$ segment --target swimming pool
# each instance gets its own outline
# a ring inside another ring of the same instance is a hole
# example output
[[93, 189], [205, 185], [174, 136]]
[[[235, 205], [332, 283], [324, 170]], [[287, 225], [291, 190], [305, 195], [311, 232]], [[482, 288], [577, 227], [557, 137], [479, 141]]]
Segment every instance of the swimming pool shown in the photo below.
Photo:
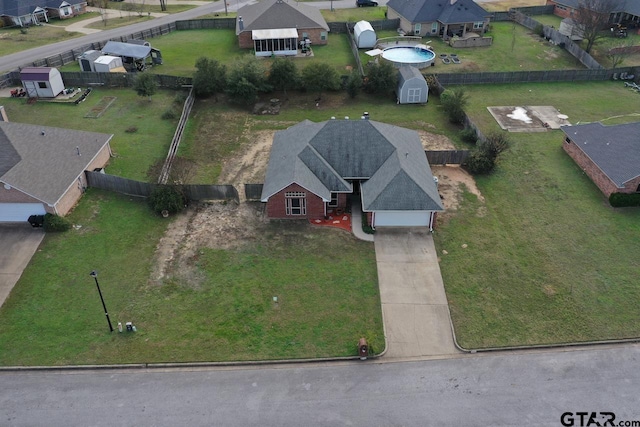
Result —
[[383, 50], [382, 57], [391, 62], [397, 67], [404, 65], [412, 65], [418, 68], [424, 68], [433, 64], [433, 61], [436, 55], [432, 50], [428, 49], [423, 45], [419, 45], [417, 46], [402, 46], [390, 47]]

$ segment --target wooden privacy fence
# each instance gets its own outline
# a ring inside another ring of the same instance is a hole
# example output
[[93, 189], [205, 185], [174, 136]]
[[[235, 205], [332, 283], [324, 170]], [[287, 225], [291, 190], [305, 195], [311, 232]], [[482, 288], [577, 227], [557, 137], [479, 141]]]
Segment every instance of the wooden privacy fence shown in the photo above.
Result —
[[[157, 184], [147, 183], [98, 172], [86, 171], [88, 186], [116, 192], [132, 196], [145, 197], [149, 196]], [[181, 189], [190, 201], [207, 200], [228, 200], [232, 199], [239, 202], [239, 198], [238, 193], [234, 186], [230, 185], [171, 185]]]
[[244, 185], [246, 200], [251, 201], [258, 201], [261, 199], [261, 195], [263, 187], [263, 184], [244, 184]]
[[608, 69], [557, 70], [535, 71], [493, 72], [465, 73], [445, 73], [435, 75], [440, 84], [445, 86], [452, 85], [506, 83], [547, 82], [588, 81], [600, 81], [612, 79], [614, 73], [626, 72], [632, 74], [634, 73], [634, 67], [622, 67], [615, 69]]
[[465, 161], [469, 154], [469, 150], [424, 150], [430, 165], [462, 164]]

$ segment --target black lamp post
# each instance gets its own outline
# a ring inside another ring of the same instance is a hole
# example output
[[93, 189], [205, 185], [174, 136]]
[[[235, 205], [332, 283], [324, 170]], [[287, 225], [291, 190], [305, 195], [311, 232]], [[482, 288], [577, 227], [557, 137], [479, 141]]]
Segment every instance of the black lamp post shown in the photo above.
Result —
[[110, 330], [110, 332], [113, 332], [113, 328], [110, 320], [104, 300], [101, 292], [97, 278], [97, 273], [95, 270], [90, 273], [90, 276], [94, 278], [104, 310]]

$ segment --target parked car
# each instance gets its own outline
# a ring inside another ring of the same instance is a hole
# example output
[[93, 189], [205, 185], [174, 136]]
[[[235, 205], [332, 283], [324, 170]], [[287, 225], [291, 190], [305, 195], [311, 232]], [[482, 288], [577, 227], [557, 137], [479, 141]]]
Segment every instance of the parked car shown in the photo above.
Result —
[[376, 1], [368, 0], [356, 0], [356, 6], [359, 7], [373, 7], [378, 6], [378, 3]]

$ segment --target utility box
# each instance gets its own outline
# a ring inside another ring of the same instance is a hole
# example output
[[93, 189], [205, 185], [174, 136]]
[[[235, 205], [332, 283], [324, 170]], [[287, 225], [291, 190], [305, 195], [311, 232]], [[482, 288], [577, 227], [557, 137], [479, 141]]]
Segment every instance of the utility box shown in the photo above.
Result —
[[366, 360], [368, 356], [369, 352], [369, 350], [367, 342], [365, 338], [361, 338], [359, 341], [358, 346], [358, 350], [360, 358], [360, 360]]

